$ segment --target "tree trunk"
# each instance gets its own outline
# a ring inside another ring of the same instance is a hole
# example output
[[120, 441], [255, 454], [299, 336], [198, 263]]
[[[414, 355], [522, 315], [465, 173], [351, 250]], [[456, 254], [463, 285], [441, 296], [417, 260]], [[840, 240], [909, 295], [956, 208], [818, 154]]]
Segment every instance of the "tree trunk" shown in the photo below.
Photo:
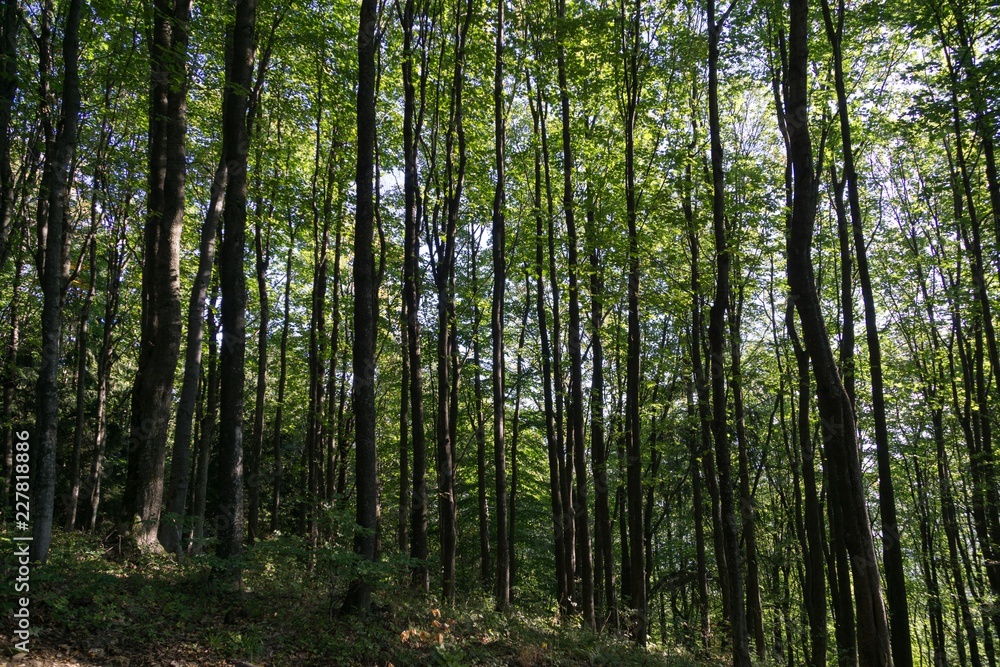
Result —
[[423, 373], [421, 357], [421, 336], [419, 320], [420, 300], [419, 285], [420, 281], [419, 262], [421, 222], [417, 152], [420, 129], [416, 122], [416, 97], [413, 76], [414, 47], [413, 42], [414, 0], [405, 0], [402, 19], [404, 42], [403, 79], [404, 91], [404, 195], [405, 219], [403, 299], [406, 306], [407, 354], [409, 365], [409, 391], [412, 434], [412, 498], [410, 516], [410, 556], [415, 562], [411, 571], [414, 586], [425, 592], [429, 591], [427, 518], [426, 443], [423, 408]]
[[2, 438], [4, 451], [3, 458], [4, 465], [2, 487], [4, 499], [9, 497], [14, 473], [14, 446], [15, 428], [13, 422], [15, 395], [18, 384], [17, 379], [17, 357], [20, 346], [22, 319], [20, 311], [21, 293], [21, 274], [24, 262], [24, 254], [19, 246], [16, 252], [14, 263], [14, 270], [11, 288], [9, 336], [6, 341], [3, 364], [3, 391], [2, 428], [0, 434]]
[[[96, 254], [96, 237], [91, 233], [87, 249], [90, 259], [90, 267], [87, 292], [82, 305], [77, 332], [77, 368], [74, 440], [70, 471], [70, 479], [71, 487], [66, 506], [67, 513], [65, 526], [67, 531], [72, 531], [75, 527], [77, 516], [77, 509], [81, 483], [81, 458], [85, 427], [86, 385], [90, 310], [96, 288], [97, 259]], [[91, 220], [96, 222], [96, 212]], [[96, 197], [93, 201], [95, 205], [92, 211], [96, 208]]]
[[[595, 547], [600, 561], [597, 576], [603, 583], [602, 611], [601, 628], [606, 623], [615, 631], [619, 630], [618, 604], [614, 573], [615, 564], [607, 468], [608, 458], [608, 447], [605, 434], [604, 352], [602, 334], [604, 315], [604, 280], [594, 204], [591, 199], [587, 212], [587, 234], [590, 247], [591, 337], [593, 367], [590, 393], [592, 470], [595, 490]], [[589, 200], [590, 186], [588, 182], [587, 191]]]
[[179, 283], [180, 240], [185, 210], [187, 70], [188, 25], [191, 13], [191, 0], [153, 0], [153, 25], [150, 55], [152, 72], [150, 98], [148, 213], [145, 226], [142, 277], [142, 325], [138, 366], [133, 387], [127, 473], [118, 533], [132, 537], [139, 549], [158, 549], [156, 538], [162, 501], [165, 451], [175, 372], [179, 354], [181, 329], [181, 309]]
[[[352, 397], [355, 419], [356, 528], [354, 538], [354, 552], [366, 561], [374, 562], [376, 558], [378, 507], [378, 491], [375, 423], [375, 360], [377, 328], [377, 288], [373, 248], [374, 222], [373, 176], [376, 126], [375, 91], [375, 56], [380, 44], [376, 35], [377, 5], [376, 0], [362, 0], [358, 34], [359, 70], [357, 96], [357, 123], [358, 151], [356, 177], [357, 200], [353, 273], [355, 289], [354, 316], [353, 371], [354, 379]], [[345, 608], [367, 613], [371, 602], [371, 583], [360, 577], [350, 584]]]
[[208, 469], [216, 433], [219, 390], [218, 347], [218, 326], [216, 316], [218, 291], [219, 287], [217, 281], [213, 287], [206, 319], [209, 337], [209, 349], [208, 376], [205, 391], [204, 406], [200, 428], [200, 436], [193, 502], [194, 522], [188, 547], [189, 553], [201, 553], [204, 547], [205, 537], [204, 525], [206, 520], [208, 485]]
[[257, 338], [257, 372], [255, 388], [255, 400], [253, 416], [253, 425], [246, 483], [248, 495], [247, 510], [247, 542], [252, 545], [256, 539], [260, 537], [259, 516], [260, 508], [260, 494], [262, 482], [261, 468], [264, 434], [264, 415], [267, 375], [267, 370], [270, 311], [267, 278], [267, 271], [271, 260], [270, 239], [270, 231], [266, 241], [262, 229], [264, 216], [261, 206], [258, 206], [254, 238], [256, 280], [258, 291], [259, 316]]
[[245, 530], [243, 499], [243, 438], [247, 294], [244, 264], [247, 191], [247, 164], [249, 135], [246, 127], [249, 88], [251, 84], [255, 52], [255, 31], [257, 0], [237, 0], [233, 22], [228, 28], [233, 56], [227, 68], [223, 107], [223, 153], [229, 175], [224, 204], [220, 266], [222, 345], [220, 353], [220, 419], [218, 473], [219, 512], [217, 519], [217, 557], [228, 560], [226, 575], [237, 588], [242, 588], [242, 573], [238, 558], [242, 555]]
[[400, 312], [401, 362], [400, 400], [399, 417], [399, 445], [398, 454], [399, 486], [397, 528], [397, 549], [401, 555], [407, 553], [409, 542], [409, 527], [408, 523], [411, 510], [409, 444], [410, 421], [409, 417], [410, 365], [408, 351], [408, 304], [404, 295]]
[[715, 247], [716, 282], [715, 299], [709, 314], [709, 352], [712, 401], [712, 432], [715, 448], [722, 521], [723, 541], [727, 566], [723, 583], [729, 590], [730, 631], [732, 640], [733, 667], [749, 667], [751, 663], [749, 651], [747, 622], [741, 568], [741, 557], [734, 494], [731, 447], [728, 430], [726, 367], [725, 357], [726, 313], [730, 300], [730, 276], [732, 260], [727, 237], [725, 213], [723, 155], [719, 115], [718, 84], [719, 41], [725, 17], [717, 20], [714, 0], [708, 0], [707, 9], [709, 51], [708, 66], [709, 129], [711, 146], [712, 200], [712, 213]]
[[526, 272], [525, 279], [525, 301], [518, 342], [516, 368], [515, 391], [514, 405], [515, 409], [511, 435], [511, 471], [509, 501], [509, 514], [507, 543], [508, 553], [508, 561], [510, 569], [509, 586], [511, 590], [510, 596], [513, 600], [513, 590], [516, 585], [517, 566], [515, 545], [516, 537], [516, 503], [519, 477], [518, 456], [518, 447], [520, 432], [521, 401], [523, 382], [523, 355], [528, 319], [531, 308], [531, 274]]
[[843, 24], [846, 12], [843, 0], [838, 0], [837, 25], [835, 29], [829, 0], [824, 0], [822, 5], [827, 35], [833, 50], [835, 82], [844, 157], [844, 173], [851, 216], [854, 245], [864, 305], [866, 336], [869, 355], [877, 464], [879, 476], [879, 500], [883, 537], [883, 561], [886, 572], [886, 584], [893, 664], [897, 667], [912, 667], [913, 660], [910, 636], [909, 617], [900, 534], [896, 516], [895, 492], [892, 480], [888, 430], [880, 344], [872, 283], [863, 231], [859, 189], [856, 174], [842, 58]]
[[[574, 504], [574, 513], [577, 559], [581, 580], [580, 602], [585, 624], [592, 630], [596, 629], [594, 610], [594, 581], [589, 520], [587, 470], [585, 452], [583, 387], [579, 284], [578, 240], [576, 227], [573, 177], [575, 169], [575, 158], [572, 150], [569, 95], [566, 68], [565, 45], [561, 43], [557, 59], [561, 108], [563, 161], [563, 203], [567, 232], [569, 283], [569, 339], [568, 346], [570, 358], [570, 426], [572, 437], [572, 459], [576, 481]], [[565, 0], [559, 0], [559, 19], [565, 19]]]
[[504, 305], [506, 278], [505, 193], [506, 184], [505, 153], [506, 133], [504, 115], [504, 92], [505, 0], [497, 0], [497, 15], [493, 98], [496, 172], [492, 219], [493, 297], [491, 309], [493, 426], [497, 532], [496, 607], [502, 612], [510, 605], [511, 567], [508, 545], [507, 486], [505, 430], [505, 409], [506, 395], [504, 371]]
[[287, 347], [290, 322], [290, 295], [292, 272], [292, 258], [294, 253], [296, 228], [292, 226], [289, 231], [289, 246], [286, 261], [282, 331], [279, 350], [279, 376], [276, 412], [272, 428], [273, 480], [270, 531], [275, 532], [280, 529], [280, 515], [283, 474], [282, 449], [282, 437], [283, 415], [287, 374]]
[[[446, 192], [444, 229], [440, 236], [435, 232], [437, 251], [435, 278], [438, 295], [437, 370], [438, 392], [437, 443], [438, 484], [442, 567], [442, 597], [447, 604], [454, 605], [456, 597], [455, 571], [456, 567], [457, 513], [455, 490], [455, 418], [457, 414], [457, 380], [454, 357], [456, 353], [454, 336], [456, 232], [467, 161], [462, 95], [465, 76], [466, 39], [473, 14], [473, 6], [470, 0], [464, 9], [457, 12], [455, 54], [446, 145]], [[458, 165], [454, 154], [457, 147]]]
[[170, 472], [170, 480], [167, 495], [167, 514], [172, 516], [161, 522], [158, 533], [159, 541], [168, 552], [175, 553], [181, 549], [182, 519], [185, 512], [185, 503], [188, 493], [190, 447], [195, 409], [198, 397], [202, 355], [205, 314], [205, 302], [214, 263], [216, 235], [219, 222], [222, 216], [223, 198], [227, 187], [228, 175], [225, 158], [221, 155], [211, 187], [210, 202], [203, 225], [199, 250], [199, 265], [189, 301], [185, 365], [181, 394], [178, 404]]
[[[38, 271], [43, 297], [41, 317], [42, 345], [42, 362], [36, 385], [37, 407], [34, 437], [38, 439], [30, 464], [32, 497], [31, 510], [32, 537], [30, 556], [33, 561], [46, 561], [51, 542], [56, 482], [56, 455], [59, 417], [58, 374], [64, 293], [68, 279], [68, 251], [67, 210], [81, 106], [79, 83], [79, 32], [82, 10], [82, 0], [70, 0], [63, 39], [64, 80], [62, 89], [63, 101], [56, 135], [51, 128], [52, 118], [42, 120], [46, 125], [45, 165], [38, 197]], [[42, 8], [41, 38], [39, 43], [43, 114], [51, 113], [45, 102], [51, 45], [50, 18], [51, 4]]]
[[[639, 402], [641, 345], [641, 327], [639, 317], [640, 264], [637, 227], [634, 136], [639, 94], [638, 68], [640, 35], [640, 0], [636, 0], [630, 17], [625, 16], [625, 5], [622, 6], [624, 64], [626, 97], [625, 110], [625, 176], [628, 253], [627, 303], [628, 313], [626, 388], [625, 443], [627, 454], [627, 493], [631, 588], [630, 605], [633, 610], [632, 632], [637, 644], [645, 646], [647, 633], [646, 602], [646, 578], [643, 543], [641, 427]], [[623, 27], [627, 21], [629, 28]]]
[[786, 103], [786, 116], [795, 119], [788, 127], [794, 178], [792, 215], [787, 245], [787, 269], [791, 300], [799, 314], [805, 348], [809, 351], [818, 391], [818, 401], [831, 484], [837, 485], [842, 493], [842, 511], [845, 542], [850, 553], [854, 595], [856, 602], [859, 661], [860, 667], [879, 667], [891, 665], [889, 633], [881, 591], [881, 583], [867, 511], [856, 437], [854, 414], [837, 369], [816, 289], [811, 255], [816, 206], [816, 192], [811, 142], [808, 130], [807, 100], [808, 38], [808, 0], [790, 0], [790, 17], [788, 96]]
[[88, 528], [92, 532], [96, 529], [107, 436], [107, 403], [109, 391], [110, 375], [115, 358], [113, 352], [115, 341], [114, 332], [119, 310], [121, 281], [128, 259], [125, 242], [127, 230], [124, 222], [116, 218], [112, 233], [112, 242], [109, 246], [106, 260], [107, 276], [105, 287], [105, 304], [101, 342], [97, 357], [96, 383], [97, 387], [96, 410], [94, 433], [94, 455], [91, 463], [87, 488], [89, 495], [88, 501], [89, 505]]
[[18, 35], [21, 24], [21, 18], [18, 11], [19, 3], [15, 0], [3, 0], [0, 27], [0, 268], [5, 267], [11, 248], [10, 240], [11, 224], [15, 201], [15, 183], [11, 166], [10, 147], [10, 124], [14, 101], [17, 96], [18, 88], [17, 67]]
[[[557, 596], [561, 613], [566, 609], [566, 590], [567, 570], [564, 546], [565, 534], [563, 522], [562, 494], [560, 490], [556, 420], [553, 392], [552, 352], [550, 343], [545, 309], [544, 252], [544, 231], [542, 203], [542, 169], [543, 159], [542, 136], [543, 105], [541, 91], [536, 89], [537, 97], [531, 105], [535, 143], [534, 152], [534, 210], [536, 226], [535, 245], [536, 308], [541, 352], [542, 376], [547, 453], [549, 466], [549, 487], [553, 525]], [[531, 95], [531, 77], [527, 76], [529, 99]]]
[[483, 405], [480, 327], [482, 313], [479, 306], [478, 255], [480, 236], [476, 234], [472, 242], [471, 263], [472, 291], [473, 295], [473, 314], [472, 339], [474, 375], [473, 390], [474, 394], [476, 455], [477, 493], [480, 558], [480, 582], [486, 592], [496, 585], [495, 575], [491, 566], [489, 535], [490, 531], [487, 495], [486, 465], [485, 420]]

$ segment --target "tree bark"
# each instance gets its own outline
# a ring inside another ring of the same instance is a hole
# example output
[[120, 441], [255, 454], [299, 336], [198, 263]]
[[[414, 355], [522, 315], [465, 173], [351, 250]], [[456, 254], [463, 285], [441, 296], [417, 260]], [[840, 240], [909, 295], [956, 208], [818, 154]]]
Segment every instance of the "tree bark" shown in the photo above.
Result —
[[[563, 522], [562, 495], [560, 489], [558, 445], [556, 431], [556, 417], [553, 393], [552, 348], [549, 337], [545, 307], [544, 252], [544, 214], [542, 208], [542, 163], [543, 157], [542, 138], [542, 102], [541, 91], [536, 88], [537, 98], [532, 101], [531, 110], [533, 120], [534, 152], [534, 212], [536, 225], [535, 232], [535, 287], [537, 319], [540, 341], [547, 454], [549, 466], [549, 491], [552, 514], [557, 587], [557, 599], [561, 613], [565, 610], [567, 591], [566, 587], [567, 571], [564, 546], [565, 534]], [[527, 77], [529, 97], [531, 97], [531, 77]]]
[[646, 579], [643, 544], [641, 427], [639, 402], [641, 345], [641, 328], [639, 316], [640, 263], [638, 243], [635, 174], [635, 127], [640, 87], [638, 77], [641, 2], [635, 0], [630, 16], [625, 17], [625, 4], [622, 5], [622, 42], [625, 78], [625, 177], [628, 248], [627, 306], [628, 316], [626, 384], [625, 444], [627, 454], [627, 494], [631, 589], [630, 604], [633, 611], [632, 634], [637, 644], [645, 646], [647, 633], [646, 602]]
[[511, 567], [508, 546], [507, 483], [505, 430], [505, 410], [506, 394], [504, 366], [505, 362], [504, 341], [504, 305], [506, 277], [505, 192], [506, 184], [505, 155], [506, 133], [504, 114], [504, 90], [505, 0], [497, 0], [497, 14], [493, 101], [494, 105], [494, 142], [496, 166], [496, 179], [493, 202], [492, 223], [493, 295], [491, 310], [493, 425], [497, 534], [496, 605], [499, 611], [507, 609], [511, 600]]
[[279, 348], [279, 374], [277, 404], [272, 430], [273, 477], [270, 530], [274, 533], [280, 529], [280, 516], [283, 475], [282, 446], [282, 436], [283, 418], [287, 373], [287, 347], [290, 322], [290, 295], [292, 272], [292, 261], [295, 245], [295, 237], [296, 229], [294, 225], [289, 230], [289, 246], [286, 259], [282, 330]]
[[2, 0], [2, 18], [0, 24], [0, 268], [4, 268], [11, 251], [10, 237], [15, 198], [15, 181], [11, 165], [10, 148], [10, 127], [14, 101], [17, 96], [18, 88], [17, 67], [18, 35], [21, 25], [17, 0]]
[[[580, 601], [585, 623], [592, 631], [596, 629], [594, 610], [594, 579], [589, 520], [586, 451], [584, 432], [584, 416], [579, 281], [578, 239], [575, 217], [575, 203], [573, 177], [575, 170], [575, 158], [572, 148], [569, 95], [566, 68], [565, 43], [560, 43], [557, 59], [561, 109], [563, 162], [563, 203], [567, 232], [569, 284], [569, 335], [568, 346], [570, 358], [570, 426], [572, 437], [572, 464], [576, 479], [575, 496], [573, 501], [577, 560], [581, 581]], [[565, 19], [565, 0], [559, 0], [558, 7], [560, 21]], [[567, 445], [567, 457], [570, 449]]]
[[[46, 562], [51, 541], [56, 482], [56, 456], [59, 414], [58, 378], [64, 293], [68, 280], [68, 251], [67, 208], [78, 130], [81, 105], [79, 82], [79, 32], [82, 10], [82, 0], [70, 0], [63, 39], [63, 98], [57, 133], [51, 129], [52, 120], [46, 117], [43, 121], [46, 125], [45, 165], [39, 192], [38, 215], [38, 271], [43, 297], [41, 317], [42, 342], [42, 362], [36, 385], [37, 406], [35, 435], [38, 440], [30, 465], [32, 480], [30, 560]], [[52, 8], [47, 2], [42, 11], [41, 39], [39, 43], [43, 116], [51, 112], [47, 107], [47, 75], [51, 49], [50, 16]]]
[[165, 450], [173, 391], [173, 382], [180, 349], [181, 315], [179, 280], [180, 238], [184, 220], [186, 166], [187, 53], [191, 0], [153, 0], [153, 25], [150, 53], [152, 71], [150, 101], [148, 210], [145, 228], [142, 276], [142, 325], [138, 366], [133, 387], [127, 471], [123, 505], [118, 524], [118, 532], [133, 539], [140, 549], [159, 549], [156, 538], [162, 502]]
[[243, 442], [247, 292], [244, 265], [247, 195], [248, 134], [247, 129], [248, 92], [251, 86], [255, 52], [255, 32], [257, 0], [237, 0], [233, 19], [228, 28], [233, 55], [227, 68], [223, 107], [223, 154], [229, 175], [224, 202], [220, 267], [222, 346], [220, 352], [220, 416], [218, 478], [217, 556], [228, 561], [226, 575], [236, 587], [242, 588], [242, 573], [239, 559], [242, 554], [245, 531], [244, 511]]
[[402, 19], [404, 43], [403, 77], [404, 95], [404, 195], [405, 219], [403, 297], [406, 309], [407, 349], [409, 376], [410, 417], [412, 432], [412, 497], [410, 515], [410, 556], [415, 563], [410, 570], [414, 587], [425, 592], [429, 591], [427, 518], [426, 443], [423, 408], [423, 371], [421, 357], [421, 336], [419, 320], [420, 300], [420, 270], [419, 264], [421, 216], [417, 154], [421, 126], [416, 118], [416, 96], [413, 71], [415, 46], [413, 42], [414, 0], [405, 0]]
[[208, 469], [216, 434], [219, 390], [218, 346], [217, 301], [219, 287], [217, 281], [213, 287], [206, 318], [209, 346], [208, 375], [205, 385], [204, 407], [200, 426], [200, 436], [193, 502], [194, 520], [188, 546], [189, 553], [201, 553], [204, 547], [205, 537], [204, 525], [206, 520], [208, 487]]
[[[81, 309], [77, 331], [77, 353], [75, 422], [73, 448], [70, 470], [70, 479], [71, 487], [66, 506], [67, 513], [65, 526], [67, 531], [71, 531], [75, 528], [81, 483], [81, 460], [85, 426], [86, 386], [90, 311], [96, 289], [97, 258], [95, 230], [91, 234], [87, 247], [90, 264], [88, 287]], [[92, 219], [96, 221], [96, 213]], [[96, 194], [93, 202], [96, 204]], [[96, 205], [91, 210], [96, 209]]]
[[223, 200], [228, 180], [228, 172], [224, 157], [220, 156], [211, 187], [210, 202], [203, 225], [199, 249], [199, 264], [189, 301], [185, 363], [180, 400], [178, 404], [170, 472], [170, 480], [167, 493], [167, 514], [172, 516], [161, 522], [158, 533], [159, 541], [168, 552], [175, 553], [181, 549], [182, 522], [188, 490], [190, 449], [195, 410], [199, 389], [205, 317], [205, 302], [214, 264], [216, 235], [222, 212]]
[[[377, 35], [377, 0], [362, 0], [358, 34], [359, 67], [357, 97], [357, 123], [358, 151], [356, 177], [357, 205], [355, 223], [355, 254], [353, 273], [355, 289], [352, 400], [355, 418], [356, 527], [354, 538], [354, 552], [366, 561], [374, 562], [376, 558], [378, 507], [378, 482], [377, 477], [375, 376], [377, 323], [377, 294], [375, 258], [373, 253], [374, 215], [373, 181], [376, 123], [375, 94], [375, 57], [380, 44]], [[362, 576], [350, 583], [345, 609], [367, 612], [371, 603], [371, 583]]]
[[785, 115], [787, 119], [793, 170], [793, 205], [787, 247], [787, 269], [791, 300], [799, 314], [805, 348], [809, 351], [818, 391], [818, 401], [831, 484], [835, 484], [842, 492], [842, 511], [845, 542], [850, 553], [857, 617], [859, 664], [863, 667], [881, 667], [891, 665], [889, 631], [882, 598], [881, 583], [867, 511], [856, 437], [854, 414], [837, 369], [816, 289], [811, 254], [816, 207], [816, 192], [811, 141], [808, 129], [807, 95], [808, 41], [808, 0], [790, 0], [790, 18], [788, 93]]
[[709, 131], [711, 148], [712, 200], [712, 214], [715, 248], [716, 281], [715, 300], [709, 312], [709, 350], [712, 403], [712, 432], [715, 448], [724, 546], [727, 566], [723, 584], [729, 588], [730, 631], [732, 640], [732, 657], [734, 667], [750, 667], [748, 633], [741, 567], [741, 557], [734, 494], [731, 447], [729, 437], [725, 351], [726, 343], [726, 315], [730, 300], [730, 278], [732, 259], [726, 228], [723, 159], [719, 113], [718, 72], [719, 40], [726, 16], [716, 19], [715, 0], [708, 0], [707, 9], [709, 53], [708, 70]]

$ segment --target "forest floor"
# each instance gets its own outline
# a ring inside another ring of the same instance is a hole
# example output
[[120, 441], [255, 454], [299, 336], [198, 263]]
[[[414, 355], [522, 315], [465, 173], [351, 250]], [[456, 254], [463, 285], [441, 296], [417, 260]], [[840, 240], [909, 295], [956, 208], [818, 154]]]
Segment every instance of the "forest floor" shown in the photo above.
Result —
[[[58, 533], [47, 564], [30, 571], [30, 653], [17, 653], [10, 629], [0, 637], [1, 660], [20, 667], [155, 667], [374, 666], [384, 667], [461, 666], [574, 667], [588, 665], [692, 667], [716, 667], [724, 662], [696, 660], [682, 652], [636, 648], [623, 638], [581, 630], [576, 623], [559, 624], [550, 610], [542, 614], [517, 610], [501, 614], [491, 610], [488, 601], [464, 599], [453, 609], [411, 594], [403, 583], [405, 566], [380, 565], [360, 575], [388, 583], [376, 587], [373, 612], [365, 616], [339, 614], [339, 606], [348, 577], [360, 571], [351, 554], [340, 552], [309, 552], [284, 540], [268, 540], [247, 551], [242, 591], [219, 583], [219, 562], [207, 554], [178, 563], [163, 555], [143, 555], [124, 560], [111, 559], [98, 540], [77, 534]], [[5, 585], [11, 593], [0, 596], [4, 618], [11, 619], [20, 593], [13, 592], [16, 575], [13, 541], [0, 534]]]

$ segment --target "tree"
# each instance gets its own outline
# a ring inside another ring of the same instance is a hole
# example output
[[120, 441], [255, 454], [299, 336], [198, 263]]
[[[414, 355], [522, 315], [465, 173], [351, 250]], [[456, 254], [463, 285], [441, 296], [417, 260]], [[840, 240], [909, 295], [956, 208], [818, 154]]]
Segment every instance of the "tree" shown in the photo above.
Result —
[[816, 382], [823, 437], [831, 481], [840, 491], [843, 504], [841, 509], [845, 541], [851, 556], [851, 568], [856, 607], [859, 664], [865, 667], [891, 664], [888, 629], [882, 597], [880, 579], [865, 502], [857, 444], [853, 408], [840, 378], [829, 341], [816, 288], [811, 255], [816, 206], [813, 157], [809, 133], [807, 95], [808, 38], [807, 34], [808, 0], [790, 0], [790, 16], [788, 70], [788, 90], [785, 105], [793, 178], [793, 205], [787, 244], [790, 299], [799, 315], [805, 347], [809, 353]]
[[247, 199], [247, 163], [249, 136], [247, 129], [247, 113], [255, 54], [256, 0], [237, 0], [234, 16], [226, 31], [233, 53], [227, 68], [223, 107], [223, 156], [228, 174], [223, 210], [220, 268], [222, 344], [220, 352], [220, 403], [218, 543], [217, 556], [230, 560], [228, 575], [238, 587], [242, 587], [242, 576], [238, 560], [242, 553], [245, 529], [243, 499], [243, 437], [247, 291], [244, 263]]
[[505, 201], [506, 178], [505, 149], [506, 137], [504, 113], [505, 96], [504, 92], [505, 0], [497, 0], [495, 64], [494, 69], [494, 149], [496, 164], [496, 183], [494, 191], [492, 222], [493, 294], [491, 312], [493, 428], [497, 529], [497, 561], [496, 588], [497, 608], [502, 611], [510, 605], [511, 567], [508, 551], [508, 531], [505, 414], [506, 393], [504, 370], [505, 359], [504, 344], [504, 303], [507, 275]]
[[180, 238], [185, 205], [188, 65], [187, 57], [191, 0], [152, 0], [153, 26], [149, 45], [151, 73], [149, 144], [149, 180], [147, 188], [147, 214], [144, 232], [142, 278], [142, 306], [140, 351], [133, 388], [125, 497], [118, 523], [118, 533], [131, 537], [140, 549], [157, 549], [156, 537], [162, 503], [166, 443], [175, 369], [179, 355], [181, 324], [179, 273]]
[[63, 40], [63, 99], [57, 125], [50, 115], [56, 112], [49, 107], [49, 70], [51, 66], [51, 4], [44, 5], [42, 13], [39, 47], [40, 80], [45, 148], [45, 164], [39, 190], [37, 217], [38, 253], [36, 262], [43, 293], [41, 320], [42, 336], [42, 363], [36, 386], [38, 401], [35, 431], [40, 439], [32, 469], [34, 501], [31, 505], [32, 541], [30, 552], [32, 560], [46, 561], [51, 543], [56, 481], [56, 450], [59, 416], [58, 377], [64, 294], [70, 278], [69, 251], [70, 234], [66, 210], [78, 133], [81, 102], [79, 86], [79, 36], [82, 8], [81, 0], [72, 0], [69, 4]]
[[[353, 370], [354, 374], [353, 397], [355, 420], [357, 503], [354, 552], [363, 559], [372, 563], [376, 558], [378, 504], [375, 426], [375, 340], [378, 315], [376, 306], [377, 288], [373, 248], [374, 226], [373, 178], [376, 122], [375, 105], [375, 55], [379, 45], [376, 0], [363, 0], [358, 32], [359, 82], [357, 96], [358, 111], [357, 119], [358, 152], [356, 181], [357, 197], [354, 274], [355, 289]], [[371, 602], [371, 584], [360, 574], [351, 585], [344, 608], [367, 612]]]

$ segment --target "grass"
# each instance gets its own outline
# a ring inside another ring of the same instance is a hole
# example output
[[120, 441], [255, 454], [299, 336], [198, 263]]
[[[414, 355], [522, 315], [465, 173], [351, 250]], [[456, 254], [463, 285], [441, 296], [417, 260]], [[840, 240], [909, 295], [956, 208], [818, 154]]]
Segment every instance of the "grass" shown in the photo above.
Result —
[[[359, 564], [351, 553], [333, 549], [310, 552], [292, 538], [268, 539], [247, 550], [244, 560], [244, 587], [240, 591], [219, 582], [220, 561], [206, 554], [179, 562], [162, 555], [142, 555], [123, 561], [109, 559], [98, 539], [77, 534], [58, 533], [48, 563], [31, 569], [32, 657], [74, 661], [69, 664], [121, 667], [145, 665], [259, 665], [332, 666], [377, 665], [381, 667], [460, 666], [576, 667], [586, 665], [704, 667], [722, 662], [698, 662], [689, 656], [659, 648], [640, 650], [623, 638], [581, 630], [578, 622], [559, 623], [550, 610], [494, 612], [484, 596], [466, 600], [451, 609], [428, 597], [413, 594], [406, 588], [406, 563]], [[339, 608], [347, 582], [357, 574], [381, 583], [375, 589], [373, 610], [368, 615], [341, 615]], [[13, 544], [8, 536], [0, 536], [0, 557], [7, 582], [13, 582]], [[3, 613], [10, 619], [14, 602], [13, 596], [2, 596]], [[13, 640], [5, 634], [0, 645], [7, 656], [13, 654]]]

